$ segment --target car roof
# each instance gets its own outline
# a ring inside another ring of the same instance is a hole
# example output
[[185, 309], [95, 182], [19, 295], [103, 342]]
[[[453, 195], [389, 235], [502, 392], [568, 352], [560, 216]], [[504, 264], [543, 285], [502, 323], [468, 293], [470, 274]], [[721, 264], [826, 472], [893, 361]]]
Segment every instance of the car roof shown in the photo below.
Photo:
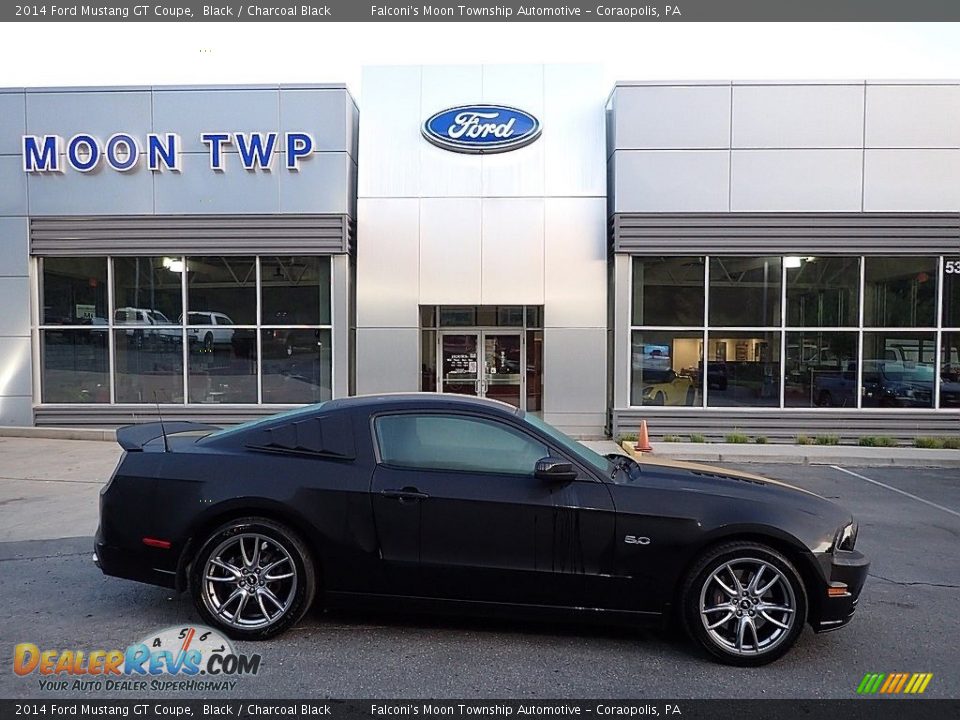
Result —
[[463, 395], [428, 392], [399, 392], [361, 395], [341, 398], [324, 403], [324, 409], [341, 409], [367, 407], [401, 407], [414, 408], [418, 407], [436, 409], [476, 409], [480, 408], [514, 414], [519, 412], [515, 406], [497, 400]]

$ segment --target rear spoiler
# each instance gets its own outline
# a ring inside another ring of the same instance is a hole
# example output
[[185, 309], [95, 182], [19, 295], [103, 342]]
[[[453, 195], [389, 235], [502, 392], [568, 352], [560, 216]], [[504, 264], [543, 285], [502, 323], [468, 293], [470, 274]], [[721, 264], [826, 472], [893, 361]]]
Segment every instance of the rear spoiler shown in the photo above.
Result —
[[220, 427], [206, 424], [187, 421], [175, 421], [166, 423], [154, 422], [130, 425], [119, 428], [116, 432], [116, 440], [125, 451], [141, 451], [146, 444], [165, 435], [170, 436], [175, 434], [198, 431], [213, 431], [220, 430]]

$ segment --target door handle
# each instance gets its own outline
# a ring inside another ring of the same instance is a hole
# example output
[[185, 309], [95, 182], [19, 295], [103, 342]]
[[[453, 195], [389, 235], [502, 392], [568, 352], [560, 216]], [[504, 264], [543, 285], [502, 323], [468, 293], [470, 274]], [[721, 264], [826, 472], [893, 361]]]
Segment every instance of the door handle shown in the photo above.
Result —
[[415, 487], [406, 487], [402, 489], [385, 489], [381, 491], [381, 495], [388, 498], [392, 498], [400, 500], [401, 502], [409, 500], [420, 500], [429, 498], [429, 494], [418, 491]]

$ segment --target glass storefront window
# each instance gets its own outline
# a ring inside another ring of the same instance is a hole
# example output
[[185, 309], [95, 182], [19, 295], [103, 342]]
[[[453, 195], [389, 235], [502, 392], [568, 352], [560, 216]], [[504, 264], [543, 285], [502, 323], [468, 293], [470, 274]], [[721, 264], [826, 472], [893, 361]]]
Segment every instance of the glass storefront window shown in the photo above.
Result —
[[788, 332], [786, 336], [784, 403], [786, 407], [857, 407], [857, 350], [858, 340], [856, 332], [813, 332]]
[[931, 257], [867, 257], [865, 261], [864, 314], [864, 325], [868, 327], [930, 327], [936, 324], [937, 259]]
[[860, 259], [856, 257], [800, 257], [793, 256], [784, 258], [786, 277], [787, 325], [797, 327], [856, 327], [859, 322], [859, 309]]
[[960, 328], [960, 256], [946, 256], [944, 260], [943, 316], [942, 325], [946, 328]]
[[527, 330], [526, 335], [526, 411], [531, 412], [541, 412], [543, 408], [543, 330]]
[[638, 326], [699, 326], [703, 325], [704, 291], [704, 257], [634, 257], [633, 262], [633, 281], [632, 324]]
[[437, 351], [436, 353], [437, 335], [435, 330], [425, 330], [421, 332], [421, 379], [420, 390], [426, 392], [437, 392]]
[[261, 329], [262, 355], [262, 398], [264, 403], [293, 404], [315, 403], [332, 398], [332, 358], [330, 329]]
[[114, 330], [115, 374], [115, 397], [117, 403], [183, 403], [183, 366], [182, 329], [176, 328], [129, 327]]
[[772, 406], [777, 408], [780, 404], [780, 332], [746, 331], [741, 332], [715, 331], [709, 333], [706, 358], [707, 402], [710, 407], [742, 406], [747, 407]]
[[201, 329], [205, 336], [198, 340], [188, 334], [190, 340], [188, 388], [188, 403], [257, 403], [257, 362], [256, 331], [252, 329], [218, 328]]
[[632, 368], [631, 405], [652, 405], [687, 406], [702, 405], [701, 383], [703, 335], [697, 332], [633, 331], [631, 346], [631, 364]]
[[274, 257], [261, 257], [261, 299], [262, 307], [261, 324], [266, 325], [325, 325], [330, 323], [330, 262], [328, 257], [302, 256]]
[[106, 403], [110, 402], [109, 372], [108, 333], [102, 330], [55, 330], [40, 331], [40, 351], [42, 360], [41, 377], [41, 401], [47, 403]]
[[180, 322], [182, 311], [182, 292], [181, 283], [185, 265], [182, 257], [119, 257], [114, 259], [114, 325], [172, 325]]
[[41, 322], [46, 325], [77, 325], [108, 326], [107, 265], [106, 258], [52, 257], [42, 259], [41, 285], [42, 309]]
[[944, 332], [942, 336], [942, 343], [940, 365], [941, 382], [940, 389], [940, 408], [960, 408], [960, 332]]
[[187, 258], [187, 283], [188, 325], [256, 325], [256, 267], [254, 257], [204, 256]]
[[715, 326], [736, 326], [747, 327], [780, 326], [781, 257], [710, 257], [709, 324]]
[[933, 407], [936, 365], [936, 335], [931, 332], [923, 333], [900, 331], [864, 332], [863, 348], [862, 407], [903, 408], [926, 408]]

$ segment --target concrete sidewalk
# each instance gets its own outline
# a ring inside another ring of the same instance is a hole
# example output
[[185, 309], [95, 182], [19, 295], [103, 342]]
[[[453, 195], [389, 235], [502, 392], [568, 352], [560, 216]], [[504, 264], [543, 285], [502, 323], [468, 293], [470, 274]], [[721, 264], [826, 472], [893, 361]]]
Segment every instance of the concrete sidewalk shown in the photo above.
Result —
[[[839, 445], [736, 444], [724, 443], [677, 443], [651, 442], [654, 455], [659, 458], [710, 463], [763, 463], [808, 464], [854, 466], [900, 466], [960, 468], [960, 450], [942, 450], [901, 447], [888, 448]], [[600, 453], [619, 452], [620, 448], [614, 441], [587, 441], [583, 443]]]

